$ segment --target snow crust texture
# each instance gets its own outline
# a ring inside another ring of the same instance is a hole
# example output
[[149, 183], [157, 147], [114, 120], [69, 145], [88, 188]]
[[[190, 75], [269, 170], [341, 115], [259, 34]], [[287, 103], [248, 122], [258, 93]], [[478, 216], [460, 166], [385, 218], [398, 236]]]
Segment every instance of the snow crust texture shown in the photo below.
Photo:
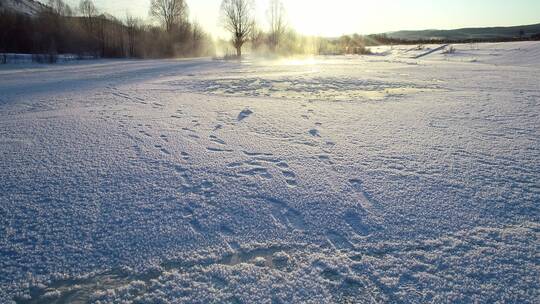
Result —
[[537, 303], [540, 298], [539, 238], [540, 234], [540, 69], [539, 42], [497, 44], [457, 45], [454, 54], [435, 52], [415, 60], [419, 52], [408, 47], [378, 48], [378, 55], [359, 57], [320, 57], [298, 60], [226, 62], [208, 60], [100, 61], [52, 66], [27, 65], [0, 67], [0, 303], [495, 303]]

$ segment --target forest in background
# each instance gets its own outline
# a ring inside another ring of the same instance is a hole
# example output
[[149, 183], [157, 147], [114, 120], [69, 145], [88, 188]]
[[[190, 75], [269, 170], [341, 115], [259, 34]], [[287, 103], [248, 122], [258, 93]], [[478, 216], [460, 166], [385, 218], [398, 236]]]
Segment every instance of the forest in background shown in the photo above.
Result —
[[0, 8], [0, 53], [17, 53], [46, 55], [43, 61], [54, 62], [59, 54], [72, 54], [80, 58], [162, 58], [215, 56], [238, 57], [242, 55], [242, 50], [266, 56], [362, 54], [370, 54], [368, 46], [402, 44], [469, 43], [532, 40], [540, 40], [540, 34], [525, 35], [521, 32], [512, 37], [504, 37], [460, 39], [406, 39], [391, 37], [385, 34], [373, 35], [346, 35], [336, 38], [311, 37], [299, 34], [288, 25], [286, 10], [281, 0], [272, 0], [267, 11], [267, 20], [255, 20], [253, 12], [253, 2], [249, 0], [224, 0], [221, 7], [223, 27], [231, 34], [231, 40], [215, 40], [196, 23], [189, 20], [189, 9], [185, 0], [152, 0], [149, 9], [150, 22], [129, 15], [119, 18], [98, 10], [91, 0], [81, 0], [77, 8], [71, 7], [61, 0], [50, 0], [37, 15], [30, 15]]
[[[187, 11], [177, 11], [177, 15], [173, 16], [173, 22], [168, 24], [156, 23], [145, 23], [142, 19], [127, 15], [122, 20], [97, 9], [91, 0], [82, 0], [78, 8], [73, 9], [61, 0], [50, 0], [41, 12], [34, 16], [7, 10], [0, 10], [0, 53], [53, 54], [75, 54], [81, 57], [108, 58], [156, 58], [209, 56], [215, 53], [213, 41], [209, 35], [203, 31], [199, 25], [188, 21]], [[157, 15], [156, 20], [161, 21]]]

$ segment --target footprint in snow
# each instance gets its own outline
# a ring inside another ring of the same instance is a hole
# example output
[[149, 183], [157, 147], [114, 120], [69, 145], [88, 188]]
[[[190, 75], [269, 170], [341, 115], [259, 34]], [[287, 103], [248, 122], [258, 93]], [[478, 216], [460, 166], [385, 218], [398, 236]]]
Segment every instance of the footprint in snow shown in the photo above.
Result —
[[210, 135], [210, 141], [215, 143], [218, 144], [222, 145], [226, 145], [226, 142], [214, 135]]
[[309, 132], [312, 136], [317, 137], [321, 137], [319, 131], [316, 129], [313, 129], [309, 130]]
[[339, 232], [334, 230], [328, 230], [326, 233], [327, 241], [335, 248], [339, 250], [347, 250], [354, 249], [354, 245], [348, 240], [348, 238]]
[[359, 179], [350, 179], [349, 182], [352, 187], [354, 191], [360, 195], [360, 203], [362, 207], [366, 210], [370, 210], [373, 209], [377, 202], [374, 200], [370, 193], [369, 193], [364, 189], [363, 182]]
[[364, 210], [360, 210], [361, 212], [351, 210], [346, 212], [344, 216], [344, 220], [354, 232], [356, 234], [361, 236], [365, 236], [369, 235], [371, 231], [375, 229], [369, 225], [366, 212]]
[[296, 175], [294, 172], [287, 170], [283, 170], [282, 173], [288, 186], [292, 187], [296, 187], [298, 184], [298, 182], [296, 180]]
[[211, 152], [234, 152], [233, 150], [229, 149], [224, 149], [213, 147], [207, 147], [207, 150]]
[[154, 147], [161, 151], [163, 154], [170, 155], [171, 153], [166, 149], [162, 146], [160, 145], [155, 145]]
[[239, 113], [237, 120], [240, 121], [241, 121], [247, 118], [252, 114], [253, 114], [253, 110], [252, 112], [251, 110], [247, 108], [245, 109]]
[[306, 222], [302, 214], [302, 213], [291, 207], [285, 202], [278, 199], [270, 198], [264, 198], [264, 200], [270, 204], [270, 210], [273, 217], [282, 225], [291, 229], [302, 231], [306, 230]]

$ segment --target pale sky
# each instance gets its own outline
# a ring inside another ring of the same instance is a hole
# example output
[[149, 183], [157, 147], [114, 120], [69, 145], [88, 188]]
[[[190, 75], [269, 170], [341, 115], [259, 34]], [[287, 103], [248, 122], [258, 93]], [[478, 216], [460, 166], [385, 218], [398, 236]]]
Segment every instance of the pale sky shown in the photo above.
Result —
[[[288, 16], [288, 23], [299, 32], [309, 35], [336, 36], [355, 33], [366, 34], [403, 30], [434, 29], [450, 29], [466, 27], [523, 25], [527, 24], [540, 23], [540, 0], [383, 0], [332, 0], [328, 1], [314, 0], [283, 0]], [[196, 20], [209, 32], [216, 36], [224, 35], [219, 21], [221, 0], [187, 0], [192, 20]], [[150, 0], [93, 0], [99, 9], [121, 18], [125, 16], [127, 11], [134, 15], [147, 19]], [[255, 0], [256, 14], [261, 27], [266, 26], [266, 11], [269, 0]], [[66, 0], [72, 6], [77, 8], [78, 0]]]

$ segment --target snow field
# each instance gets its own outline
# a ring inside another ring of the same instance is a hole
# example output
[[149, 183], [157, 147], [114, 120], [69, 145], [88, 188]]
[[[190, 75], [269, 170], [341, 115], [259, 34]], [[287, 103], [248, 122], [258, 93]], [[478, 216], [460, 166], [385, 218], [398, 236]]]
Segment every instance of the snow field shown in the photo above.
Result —
[[481, 44], [466, 51], [459, 45], [455, 54], [434, 53], [415, 60], [397, 46], [380, 56], [314, 58], [309, 60], [222, 62], [208, 60], [118, 61], [0, 70], [0, 302], [38, 303], [42, 302], [151, 303], [331, 303], [506, 302], [535, 303], [540, 296], [538, 254], [540, 184], [540, 156], [538, 43]]

